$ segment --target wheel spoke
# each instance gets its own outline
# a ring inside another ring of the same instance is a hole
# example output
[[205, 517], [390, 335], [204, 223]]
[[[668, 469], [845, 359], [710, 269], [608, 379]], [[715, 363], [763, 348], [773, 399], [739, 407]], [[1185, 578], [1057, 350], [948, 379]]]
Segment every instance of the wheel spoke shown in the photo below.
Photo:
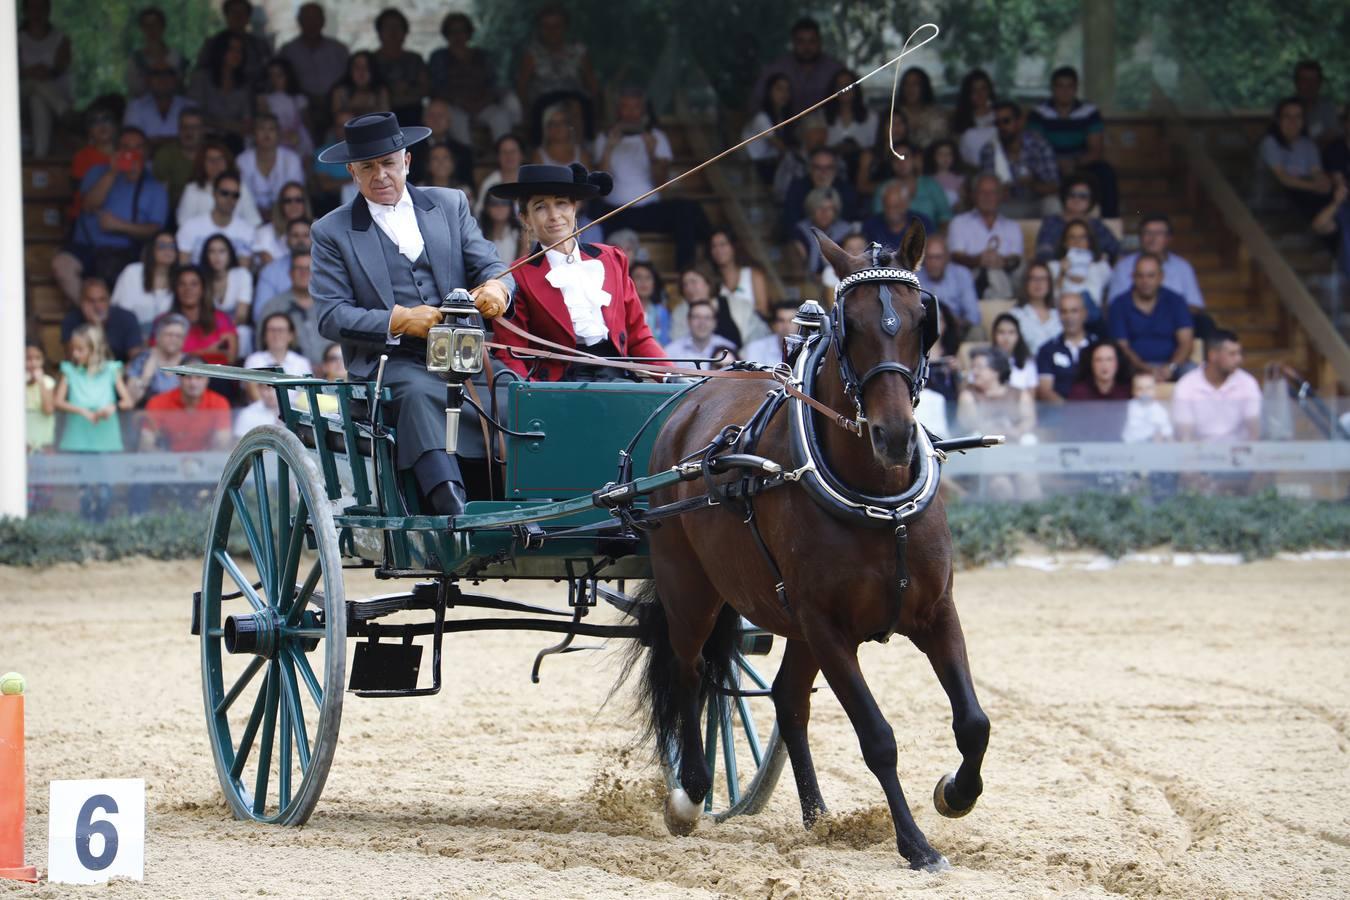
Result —
[[268, 556], [261, 546], [258, 530], [253, 520], [252, 515], [239, 487], [235, 486], [230, 488], [228, 493], [235, 508], [238, 520], [243, 531], [265, 592], [268, 596], [272, 596], [272, 587], [271, 580], [274, 573], [268, 572]]
[[316, 706], [322, 708], [323, 698], [323, 691], [304, 653], [297, 651], [292, 645], [286, 644], [286, 651], [291, 657], [295, 664], [299, 674], [304, 681]]
[[240, 741], [240, 745], [231, 768], [231, 779], [238, 781], [251, 751], [253, 743], [263, 716], [264, 704], [267, 693], [265, 685], [258, 693], [251, 713]]
[[[296, 581], [305, 531], [304, 526], [307, 516], [307, 507], [302, 495], [297, 505], [294, 523], [290, 523], [289, 518], [282, 520], [282, 532], [287, 538], [282, 557], [282, 565], [278, 581], [277, 600], [278, 609], [284, 614], [289, 614], [293, 606], [297, 586]], [[289, 507], [289, 497], [285, 504]]]
[[719, 713], [722, 749], [723, 753], [729, 803], [733, 806], [740, 800], [740, 794], [738, 779], [738, 770], [735, 751], [735, 738], [732, 728], [732, 720], [731, 705], [726, 698], [718, 697], [716, 703]]
[[273, 536], [273, 525], [270, 513], [270, 505], [265, 467], [265, 457], [262, 452], [253, 456], [252, 465], [259, 516], [259, 540], [264, 556], [259, 564], [266, 569], [263, 579], [267, 595], [276, 606], [277, 600], [278, 576], [276, 555], [276, 546]]
[[261, 740], [259, 747], [259, 761], [253, 800], [253, 812], [255, 816], [261, 816], [266, 806], [266, 797], [272, 759], [272, 752], [275, 735], [279, 690], [279, 680], [276, 676], [277, 665], [274, 660], [268, 671], [265, 696], [266, 700]]
[[311, 567], [304, 583], [297, 592], [292, 605], [286, 617], [286, 624], [292, 626], [296, 624], [308, 603], [322, 574], [321, 560], [317, 558]]
[[756, 730], [753, 716], [744, 697], [736, 697], [737, 712], [739, 716], [755, 766], [759, 768], [763, 763], [763, 749]]
[[218, 548], [213, 552], [217, 561], [228, 574], [256, 612], [260, 612], [266, 609], [266, 603], [253, 587], [252, 583], [244, 575], [228, 551], [222, 548]]
[[[283, 545], [288, 540], [290, 521], [290, 470], [286, 462], [278, 454], [277, 461], [278, 510], [277, 521], [278, 528], [277, 539], [277, 556], [283, 563], [281, 571], [284, 577], [287, 552]], [[279, 584], [285, 584], [284, 580]]]
[[266, 661], [264, 657], [255, 657], [229, 691], [217, 704], [215, 708], [215, 714], [219, 716], [225, 713], [254, 677]]
[[[716, 711], [716, 697], [712, 696], [708, 700], [704, 754], [709, 770], [710, 777], [716, 775], [716, 754], [719, 717]], [[713, 790], [711, 786], [704, 800], [704, 810], [711, 813], [713, 802]], [[711, 784], [715, 784], [715, 776]]]
[[755, 683], [758, 689], [763, 690], [771, 690], [770, 684], [764, 679], [754, 667], [750, 665], [742, 655], [737, 654], [735, 660], [739, 668], [748, 675]]
[[[290, 705], [284, 692], [279, 707], [280, 720], [279, 729], [280, 744], [278, 762], [278, 812], [282, 812], [291, 804], [291, 775], [292, 757], [291, 746], [292, 730], [290, 718]], [[279, 676], [281, 665], [278, 659], [272, 663]], [[279, 677], [279, 688], [283, 689], [282, 681]]]
[[302, 705], [298, 689], [298, 685], [293, 662], [288, 654], [281, 657], [284, 698], [291, 708], [290, 720], [295, 734], [295, 742], [302, 774], [308, 772], [311, 754]]
[[314, 627], [285, 627], [282, 632], [284, 636], [294, 638], [317, 639], [323, 639], [326, 635], [326, 629], [320, 626]]

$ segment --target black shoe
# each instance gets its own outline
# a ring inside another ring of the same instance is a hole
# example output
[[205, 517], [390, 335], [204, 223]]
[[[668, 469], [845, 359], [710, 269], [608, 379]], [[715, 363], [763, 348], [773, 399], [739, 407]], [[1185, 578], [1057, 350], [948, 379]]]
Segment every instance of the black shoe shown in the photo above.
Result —
[[454, 516], [461, 515], [464, 511], [466, 500], [465, 487], [457, 482], [446, 481], [436, 486], [430, 493], [428, 499], [434, 514], [444, 516]]

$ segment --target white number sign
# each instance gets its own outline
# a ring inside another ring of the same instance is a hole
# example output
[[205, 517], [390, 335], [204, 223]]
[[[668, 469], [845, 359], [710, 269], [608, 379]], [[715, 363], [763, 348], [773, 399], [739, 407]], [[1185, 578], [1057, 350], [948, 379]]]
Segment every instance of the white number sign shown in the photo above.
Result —
[[48, 878], [50, 882], [93, 884], [119, 877], [143, 880], [144, 857], [145, 787], [142, 779], [112, 780], [51, 781], [49, 809]]

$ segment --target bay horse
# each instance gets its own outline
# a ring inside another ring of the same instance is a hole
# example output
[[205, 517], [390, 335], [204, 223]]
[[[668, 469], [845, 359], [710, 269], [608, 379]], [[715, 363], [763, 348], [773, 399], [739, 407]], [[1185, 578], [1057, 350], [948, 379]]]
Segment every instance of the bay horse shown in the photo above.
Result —
[[[771, 689], [779, 729], [789, 754], [807, 829], [825, 813], [807, 737], [812, 683], [821, 671], [857, 732], [863, 760], [881, 784], [894, 823], [898, 851], [914, 869], [942, 870], [948, 861], [932, 847], [911, 816], [897, 775], [897, 742], [860, 670], [856, 651], [864, 640], [896, 631], [925, 653], [950, 701], [960, 767], [937, 782], [933, 803], [944, 817], [969, 813], [982, 791], [981, 767], [990, 725], [975, 696], [963, 634], [953, 601], [952, 540], [940, 496], [908, 523], [907, 560], [900, 563], [891, 531], [852, 525], [827, 512], [798, 482], [761, 493], [753, 503], [765, 553], [739, 515], [720, 507], [666, 521], [650, 534], [654, 594], [634, 611], [642, 635], [633, 652], [644, 664], [639, 696], [658, 748], [680, 746], [679, 785], [667, 795], [665, 818], [671, 833], [686, 834], [694, 827], [713, 777], [703, 752], [700, 715], [709, 693], [730, 670], [739, 615], [787, 640], [786, 650]], [[815, 414], [824, 463], [850, 487], [870, 495], [893, 496], [909, 485], [920, 439], [913, 409], [927, 334], [935, 335], [937, 304], [926, 305], [915, 286], [927, 236], [917, 221], [905, 233], [898, 250], [885, 257], [850, 256], [821, 232], [815, 234], [825, 258], [841, 276], [861, 273], [831, 311], [842, 339], [823, 357], [813, 394], [833, 410], [858, 409], [859, 429], [852, 433]], [[662, 471], [706, 447], [727, 425], [746, 422], [765, 400], [764, 381], [712, 380], [678, 403], [656, 438], [649, 471]], [[787, 414], [773, 416], [755, 452], [785, 465], [791, 447]], [[653, 505], [695, 497], [708, 488], [692, 480], [653, 497]], [[910, 282], [877, 283], [890, 265], [904, 268]], [[907, 574], [897, 617], [895, 586]]]

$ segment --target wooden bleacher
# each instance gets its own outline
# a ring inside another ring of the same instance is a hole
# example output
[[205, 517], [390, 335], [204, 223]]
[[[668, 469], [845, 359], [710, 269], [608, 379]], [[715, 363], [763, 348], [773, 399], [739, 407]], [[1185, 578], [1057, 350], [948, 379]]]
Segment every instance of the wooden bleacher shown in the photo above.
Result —
[[22, 170], [25, 288], [25, 312], [28, 336], [41, 342], [52, 368], [65, 355], [60, 338], [60, 323], [67, 311], [67, 302], [52, 276], [51, 261], [62, 245], [67, 229], [67, 215], [73, 192], [68, 158], [23, 163]]

